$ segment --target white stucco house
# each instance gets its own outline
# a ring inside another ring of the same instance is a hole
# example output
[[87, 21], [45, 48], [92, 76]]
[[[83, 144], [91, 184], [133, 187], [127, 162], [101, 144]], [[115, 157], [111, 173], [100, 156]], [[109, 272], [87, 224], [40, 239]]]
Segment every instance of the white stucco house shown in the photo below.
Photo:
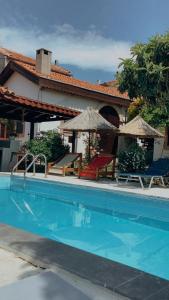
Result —
[[[7, 87], [17, 95], [21, 95], [40, 102], [43, 102], [69, 108], [78, 111], [83, 111], [88, 107], [92, 107], [102, 114], [110, 122], [118, 127], [126, 121], [126, 115], [127, 109], [130, 103], [130, 100], [127, 94], [121, 94], [118, 90], [113, 81], [111, 82], [100, 84], [95, 84], [77, 79], [72, 76], [71, 72], [58, 65], [52, 63], [52, 53], [45, 49], [40, 49], [36, 51], [36, 59], [31, 58], [7, 49], [0, 48], [0, 85]], [[115, 153], [117, 149], [117, 140], [112, 134], [103, 136], [103, 150], [110, 153]], [[54, 129], [58, 127], [59, 122], [50, 122], [38, 124], [35, 129], [35, 135], [40, 130]], [[24, 141], [28, 139], [30, 134], [30, 124], [26, 123], [23, 128], [23, 132], [20, 136], [21, 140]], [[81, 152], [83, 151], [83, 143], [78, 141], [76, 151]], [[121, 147], [124, 138], [119, 137], [118, 147]], [[77, 137], [81, 142], [81, 136]]]

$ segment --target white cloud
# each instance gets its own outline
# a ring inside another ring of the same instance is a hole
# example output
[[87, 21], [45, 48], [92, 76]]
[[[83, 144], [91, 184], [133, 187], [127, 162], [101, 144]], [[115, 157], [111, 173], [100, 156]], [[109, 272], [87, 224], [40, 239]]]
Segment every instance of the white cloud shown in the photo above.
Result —
[[105, 37], [100, 33], [96, 31], [94, 26], [91, 26], [88, 31], [80, 31], [68, 24], [65, 24], [61, 26], [55, 26], [52, 30], [52, 32], [44, 33], [36, 28], [28, 29], [24, 29], [16, 27], [0, 27], [0, 46], [15, 50], [26, 55], [35, 55], [35, 50], [41, 47], [49, 49], [53, 52], [53, 59], [57, 59], [60, 64], [69, 64], [77, 66], [84, 69], [94, 69], [107, 71], [111, 72], [117, 70], [118, 65], [120, 62], [119, 58], [124, 58], [129, 57], [129, 50], [131, 46], [131, 42], [117, 41]]

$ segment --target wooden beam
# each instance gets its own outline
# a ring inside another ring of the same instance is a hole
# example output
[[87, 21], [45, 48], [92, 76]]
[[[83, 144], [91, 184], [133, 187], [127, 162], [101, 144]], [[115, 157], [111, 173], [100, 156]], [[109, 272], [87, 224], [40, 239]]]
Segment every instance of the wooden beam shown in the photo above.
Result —
[[30, 127], [30, 140], [34, 139], [34, 131], [35, 127], [34, 129], [34, 124], [35, 123], [31, 122]]
[[11, 109], [6, 112], [9, 114], [14, 113], [19, 110], [20, 112], [21, 110], [21, 109], [16, 107], [16, 108]]
[[73, 131], [72, 134], [72, 153], [74, 153], [76, 149], [75, 150], [76, 144], [76, 131]]
[[4, 103], [0, 102], [0, 108], [7, 107], [7, 106], [11, 106], [11, 104]]

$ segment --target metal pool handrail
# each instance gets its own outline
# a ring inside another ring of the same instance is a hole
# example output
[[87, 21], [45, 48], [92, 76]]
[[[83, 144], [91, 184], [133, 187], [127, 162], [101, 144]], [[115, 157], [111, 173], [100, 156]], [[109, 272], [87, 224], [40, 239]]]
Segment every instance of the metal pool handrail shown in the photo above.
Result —
[[37, 155], [36, 155], [32, 161], [28, 166], [24, 172], [24, 177], [25, 177], [27, 172], [28, 172], [32, 165], [33, 165], [33, 176], [35, 176], [36, 170], [36, 161], [41, 157], [45, 158], [44, 159], [45, 165], [45, 177], [47, 177], [47, 159], [45, 155], [41, 153]]
[[28, 152], [16, 163], [16, 164], [13, 168], [11, 172], [11, 175], [14, 175], [14, 173], [17, 169], [18, 167], [21, 163], [22, 162], [29, 156], [31, 156], [33, 159], [33, 161], [35, 157], [32, 153]]

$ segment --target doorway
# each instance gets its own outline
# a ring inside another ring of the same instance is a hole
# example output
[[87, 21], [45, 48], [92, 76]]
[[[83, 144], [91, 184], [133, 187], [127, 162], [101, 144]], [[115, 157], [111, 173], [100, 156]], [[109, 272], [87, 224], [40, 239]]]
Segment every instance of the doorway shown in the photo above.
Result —
[[[118, 146], [118, 136], [113, 133], [115, 132], [107, 131], [103, 133], [100, 133], [100, 147], [104, 153], [109, 153], [115, 155], [116, 155]], [[118, 114], [116, 110], [113, 107], [109, 106], [104, 106], [99, 112], [103, 117], [113, 125], [119, 128], [120, 123], [120, 119]]]

